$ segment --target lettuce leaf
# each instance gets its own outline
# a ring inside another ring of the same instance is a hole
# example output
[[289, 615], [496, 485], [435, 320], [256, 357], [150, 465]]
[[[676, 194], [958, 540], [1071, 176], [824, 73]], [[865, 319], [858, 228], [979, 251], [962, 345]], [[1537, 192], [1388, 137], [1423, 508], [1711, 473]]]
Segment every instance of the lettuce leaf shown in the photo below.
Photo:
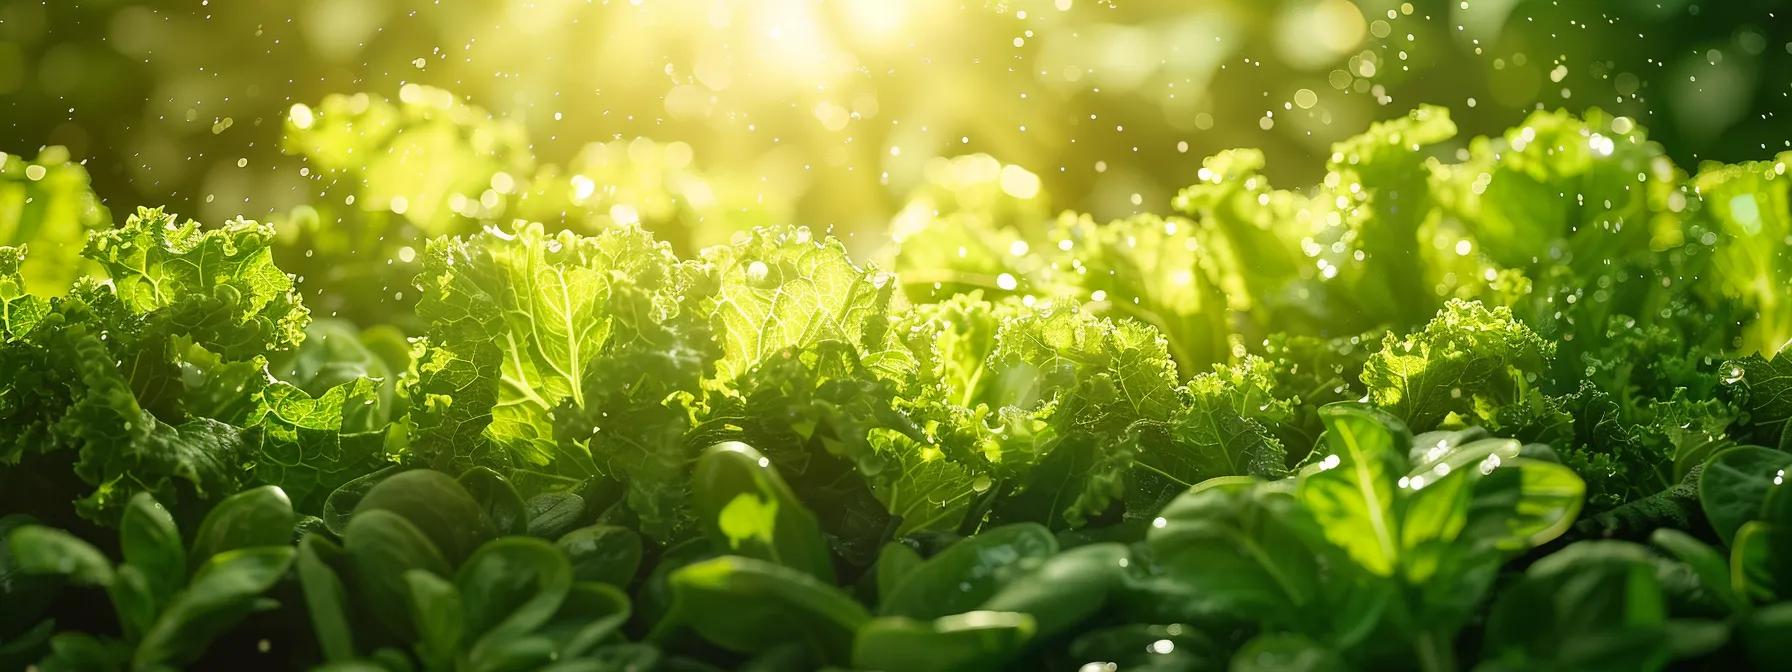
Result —
[[1456, 130], [1445, 109], [1424, 105], [1405, 117], [1376, 123], [1367, 132], [1335, 144], [1326, 165], [1327, 177], [1311, 191], [1274, 190], [1260, 173], [1265, 159], [1255, 149], [1226, 151], [1205, 161], [1197, 183], [1178, 193], [1173, 206], [1197, 218], [1206, 246], [1222, 264], [1216, 275], [1234, 309], [1249, 312], [1260, 327], [1331, 337], [1346, 336], [1379, 327], [1414, 325], [1425, 320], [1452, 286], [1470, 280], [1428, 263], [1438, 259], [1421, 244], [1421, 230], [1432, 210], [1431, 190], [1422, 169], [1426, 147], [1450, 139]]
[[1197, 376], [1184, 388], [1185, 403], [1164, 423], [1140, 422], [1131, 427], [1129, 441], [1136, 450], [1127, 490], [1127, 512], [1135, 518], [1153, 517], [1164, 506], [1191, 487], [1207, 479], [1224, 476], [1253, 476], [1269, 479], [1281, 478], [1288, 473], [1286, 449], [1272, 431], [1254, 417], [1260, 414], [1281, 415], [1287, 412], [1287, 402], [1264, 397], [1272, 386], [1263, 376], [1265, 372], [1247, 369], [1222, 370]]
[[1043, 281], [1063, 298], [1084, 303], [1088, 310], [1107, 317], [1128, 318], [1150, 325], [1163, 335], [1181, 371], [1187, 375], [1230, 360], [1232, 330], [1228, 302], [1217, 281], [1218, 269], [1208, 256], [1193, 223], [1185, 219], [1140, 215], [1102, 225], [1087, 217], [1062, 217], [1051, 237], [1059, 241], [1059, 249], [1071, 252], [1068, 258], [1056, 261]]
[[27, 292], [21, 272], [22, 263], [28, 253], [26, 247], [14, 247], [0, 246], [0, 342], [9, 342], [26, 334], [49, 313], [50, 303], [47, 299]]
[[725, 353], [715, 366], [718, 382], [729, 382], [766, 357], [785, 348], [835, 340], [857, 345], [878, 342], [895, 285], [888, 275], [853, 264], [842, 244], [834, 238], [818, 239], [806, 228], [760, 228], [743, 235], [735, 243], [706, 250], [702, 258], [715, 274], [718, 289], [701, 306], [719, 322]]
[[[272, 227], [240, 220], [210, 230], [157, 209], [141, 209], [117, 229], [94, 233], [86, 254], [112, 277], [107, 283], [83, 278], [64, 296], [48, 300], [7, 292], [7, 336], [0, 344], [0, 364], [9, 373], [0, 393], [0, 415], [13, 429], [0, 452], [0, 462], [14, 463], [67, 450], [73, 473], [89, 490], [74, 493], [80, 514], [105, 523], [137, 492], [150, 492], [183, 520], [198, 515], [207, 502], [261, 482], [280, 482], [306, 510], [317, 510], [327, 490], [384, 462], [386, 418], [363, 412], [377, 383], [357, 377], [317, 399], [268, 375], [267, 356], [282, 356], [303, 341], [309, 314], [296, 294], [292, 279], [272, 263]], [[20, 250], [0, 249], [0, 262], [16, 260]], [[32, 464], [53, 465], [57, 460], [46, 458]]]
[[585, 405], [583, 382], [593, 358], [611, 343], [618, 319], [611, 299], [625, 286], [639, 287], [654, 296], [642, 309], [669, 310], [677, 305], [693, 271], [675, 259], [669, 249], [638, 229], [621, 228], [586, 237], [566, 232], [549, 236], [539, 223], [432, 241], [423, 273], [416, 280], [423, 292], [416, 311], [427, 323], [429, 344], [420, 361], [418, 424], [422, 430], [413, 446], [423, 460], [440, 468], [462, 469], [484, 463], [515, 467], [549, 467], [571, 474], [592, 474], [594, 467], [582, 443], [555, 441], [552, 413], [564, 400], [579, 408]]
[[293, 279], [274, 264], [271, 248], [275, 234], [272, 226], [238, 218], [219, 229], [203, 230], [195, 220], [182, 221], [159, 208], [140, 208], [123, 226], [94, 233], [84, 254], [99, 264], [111, 278], [111, 285], [126, 311], [167, 321], [168, 328], [188, 331], [199, 342], [232, 359], [244, 359], [290, 348], [302, 342], [309, 314], [296, 293]]
[[1467, 418], [1485, 418], [1490, 410], [1531, 395], [1553, 354], [1553, 345], [1514, 319], [1507, 308], [1488, 308], [1478, 302], [1452, 301], [1420, 330], [1402, 337], [1389, 333], [1384, 338], [1381, 350], [1370, 356], [1361, 377], [1372, 401], [1404, 421], [1407, 426], [1423, 432], [1439, 427], [1451, 413]]
[[611, 297], [618, 327], [609, 344], [591, 363], [581, 384], [584, 391], [582, 408], [566, 399], [556, 411], [556, 437], [563, 442], [585, 442], [600, 472], [626, 482], [626, 503], [639, 519], [642, 531], [657, 539], [671, 539], [688, 528], [690, 514], [688, 510], [689, 468], [707, 442], [723, 438], [720, 430], [699, 420], [707, 399], [703, 381], [712, 377], [722, 349], [709, 316], [686, 305], [661, 303], [656, 292], [636, 286], [618, 286]]
[[1754, 444], [1786, 450], [1792, 449], [1792, 353], [1792, 346], [1780, 351], [1770, 358], [1757, 353], [1727, 363], [1724, 368], [1725, 396], [1746, 412], [1746, 421], [1740, 431], [1741, 437]]
[[255, 482], [277, 484], [290, 496], [296, 511], [321, 512], [326, 495], [348, 481], [386, 465], [386, 422], [368, 420], [359, 410], [377, 403], [380, 383], [368, 378], [357, 378], [335, 386], [316, 398], [295, 386], [282, 382], [271, 383], [262, 394], [263, 401], [245, 424], [255, 430], [248, 438], [254, 456], [253, 477]]

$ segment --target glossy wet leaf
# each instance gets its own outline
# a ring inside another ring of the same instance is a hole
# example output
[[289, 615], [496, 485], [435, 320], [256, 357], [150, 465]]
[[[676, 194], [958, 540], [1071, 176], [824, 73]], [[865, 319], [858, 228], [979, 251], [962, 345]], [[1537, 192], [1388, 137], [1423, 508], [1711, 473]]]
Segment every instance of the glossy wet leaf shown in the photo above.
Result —
[[1780, 471], [1792, 465], [1792, 455], [1781, 451], [1753, 446], [1742, 446], [1718, 453], [1706, 464], [1698, 486], [1700, 503], [1713, 528], [1727, 545], [1732, 543], [1737, 530], [1746, 522], [1755, 519], [1761, 514], [1762, 504]]
[[292, 542], [293, 529], [296, 519], [291, 503], [283, 490], [276, 486], [262, 486], [226, 498], [209, 512], [195, 533], [190, 560], [197, 566], [202, 564], [217, 554], [236, 549], [265, 546], [288, 545]]
[[302, 590], [307, 614], [325, 659], [331, 662], [343, 662], [355, 657], [354, 633], [349, 597], [340, 572], [348, 565], [343, 549], [325, 537], [314, 533], [303, 538], [297, 546], [295, 568]]
[[158, 602], [165, 601], [186, 582], [187, 572], [185, 547], [171, 515], [147, 493], [140, 493], [127, 504], [120, 526], [121, 547], [125, 563], [135, 567], [143, 576]]
[[261, 546], [230, 550], [214, 555], [200, 567], [185, 590], [175, 596], [144, 636], [133, 657], [134, 664], [139, 667], [163, 664], [177, 665], [191, 662], [199, 657], [211, 640], [227, 631], [256, 608], [256, 599], [284, 576], [294, 557], [294, 549], [289, 546]]
[[358, 517], [372, 510], [384, 510], [402, 517], [430, 539], [450, 563], [459, 563], [481, 544], [495, 536], [495, 532], [481, 507], [460, 483], [443, 472], [426, 469], [415, 469], [392, 475], [373, 485], [356, 505], [354, 514]]
[[1404, 469], [1406, 447], [1412, 443], [1404, 424], [1383, 412], [1365, 406], [1340, 404], [1321, 408], [1321, 418], [1326, 422], [1325, 448], [1330, 454], [1319, 463], [1319, 469], [1302, 473], [1296, 495], [1311, 512], [1328, 539], [1349, 552], [1353, 559], [1371, 572], [1384, 575], [1393, 573], [1400, 561], [1401, 550], [1397, 482]]
[[109, 584], [113, 578], [112, 564], [97, 548], [62, 530], [34, 525], [25, 525], [12, 530], [8, 538], [13, 560], [23, 572], [37, 574], [58, 574], [67, 576], [76, 583], [103, 586]]
[[565, 555], [550, 542], [527, 537], [504, 537], [481, 546], [456, 572], [454, 581], [464, 605], [467, 637], [478, 640], [472, 654], [477, 657], [485, 654], [488, 648], [531, 632], [552, 617], [573, 585], [572, 569]]
[[439, 669], [451, 667], [459, 654], [466, 625], [466, 617], [463, 612], [461, 596], [452, 583], [428, 571], [412, 569], [404, 572], [404, 579], [407, 584], [412, 618], [419, 636], [417, 648], [427, 667]]
[[693, 478], [693, 499], [703, 527], [719, 552], [767, 560], [795, 568], [825, 581], [833, 581], [834, 573], [828, 547], [815, 516], [799, 500], [767, 458], [746, 444], [728, 441], [710, 447], [698, 462]]
[[632, 582], [642, 561], [643, 542], [639, 534], [627, 528], [610, 525], [594, 525], [570, 531], [554, 542], [570, 559], [574, 580], [602, 582], [615, 586], [627, 586]]
[[409, 613], [409, 587], [403, 576], [408, 570], [421, 569], [445, 577], [452, 574], [451, 566], [429, 538], [406, 519], [389, 511], [376, 509], [356, 514], [351, 521], [343, 539], [351, 585], [359, 607], [368, 610], [382, 626], [401, 636], [408, 636], [415, 632]]
[[1025, 559], [1046, 559], [1058, 550], [1056, 538], [1043, 526], [1032, 523], [1019, 523], [989, 530], [961, 540], [929, 558], [897, 582], [892, 590], [879, 601], [879, 615], [926, 619], [977, 609], [993, 595], [1009, 577], [1004, 573]]
[[1034, 630], [1040, 638], [1054, 637], [1079, 625], [1105, 607], [1110, 593], [1122, 583], [1132, 559], [1130, 551], [1125, 545], [1110, 542], [1087, 545], [1067, 550], [1047, 558], [1034, 570], [1011, 580], [979, 607], [984, 611], [1015, 612], [1030, 615], [1034, 621]]
[[848, 661], [854, 635], [870, 618], [865, 609], [841, 591], [803, 572], [762, 560], [737, 556], [725, 556], [688, 565], [671, 573], [670, 581], [675, 603], [673, 617], [719, 647], [751, 653], [789, 642], [801, 643], [834, 662], [843, 663]]
[[521, 534], [527, 532], [527, 518], [524, 502], [507, 480], [489, 468], [479, 467], [467, 471], [459, 477], [458, 482], [481, 507], [487, 519], [498, 534]]
[[1069, 647], [1070, 659], [1083, 662], [1110, 662], [1119, 665], [1121, 669], [1166, 670], [1224, 670], [1228, 654], [1197, 628], [1181, 624], [1159, 625], [1141, 625], [1135, 624], [1110, 627], [1091, 631], [1076, 638]]
[[882, 617], [872, 620], [859, 630], [854, 640], [852, 662], [855, 667], [893, 672], [979, 670], [999, 668], [1017, 655], [1034, 634], [1033, 618], [1024, 614], [996, 611], [972, 611], [927, 621], [917, 621], [902, 617]]
[[1542, 544], [1561, 535], [1573, 524], [1581, 510], [1585, 492], [1584, 482], [1573, 470], [1555, 463], [1523, 458], [1505, 459], [1496, 463], [1484, 458], [1478, 462], [1464, 465], [1465, 473], [1479, 475], [1473, 486], [1469, 504], [1471, 510], [1463, 533], [1477, 544], [1508, 552], [1522, 551]]

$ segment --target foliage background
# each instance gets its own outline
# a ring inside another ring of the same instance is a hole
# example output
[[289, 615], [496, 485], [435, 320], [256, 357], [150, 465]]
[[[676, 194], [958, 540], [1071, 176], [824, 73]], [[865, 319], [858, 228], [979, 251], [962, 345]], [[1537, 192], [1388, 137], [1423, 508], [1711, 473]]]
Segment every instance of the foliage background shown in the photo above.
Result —
[[526, 129], [534, 162], [565, 164], [588, 142], [641, 137], [686, 143], [694, 166], [753, 195], [768, 217], [834, 229], [860, 250], [876, 246], [890, 217], [925, 178], [928, 157], [984, 152], [1040, 175], [1052, 209], [1086, 210], [1101, 219], [1160, 209], [1193, 176], [1202, 157], [1232, 146], [1262, 147], [1278, 185], [1314, 181], [1331, 143], [1427, 102], [1452, 107], [1463, 138], [1498, 133], [1537, 108], [1602, 109], [1638, 120], [1681, 166], [1764, 157], [1792, 145], [1781, 132], [1792, 98], [1792, 31], [1785, 4], [1774, 0], [1618, 0], [1591, 2], [1512, 0], [1195, 0], [1189, 1], [977, 0], [628, 0], [305, 0], [300, 2], [25, 0], [0, 4], [0, 146], [13, 153], [64, 145], [114, 211], [159, 203], [207, 221], [268, 216], [321, 197], [330, 186], [300, 174], [303, 160], [281, 153], [281, 123], [290, 108], [334, 93], [373, 92], [393, 99], [406, 82], [441, 87]]

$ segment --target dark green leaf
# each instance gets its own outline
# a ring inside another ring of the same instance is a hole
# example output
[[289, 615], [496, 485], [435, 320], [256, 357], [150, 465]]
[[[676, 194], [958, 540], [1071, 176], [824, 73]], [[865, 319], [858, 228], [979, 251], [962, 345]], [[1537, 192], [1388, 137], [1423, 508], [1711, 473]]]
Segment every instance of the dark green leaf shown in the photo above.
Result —
[[801, 642], [834, 663], [845, 663], [849, 658], [854, 634], [870, 619], [864, 608], [835, 588], [797, 570], [753, 558], [726, 556], [687, 565], [673, 572], [670, 579], [675, 601], [674, 617], [710, 641], [725, 648], [746, 652], [762, 651], [782, 643]]
[[878, 596], [881, 601], [893, 592], [899, 583], [922, 564], [923, 560], [919, 553], [908, 545], [900, 542], [891, 542], [884, 545], [873, 568]]
[[1130, 550], [1124, 545], [1110, 542], [1085, 545], [1050, 556], [1033, 571], [1013, 578], [978, 608], [995, 612], [1015, 612], [1030, 615], [1034, 622], [1034, 630], [1039, 638], [1048, 639], [1068, 631], [1103, 609], [1110, 593], [1123, 581], [1125, 571], [1132, 561]]
[[257, 607], [255, 600], [285, 575], [295, 555], [291, 546], [264, 546], [229, 550], [210, 557], [198, 570], [187, 588], [172, 600], [140, 642], [133, 658], [134, 666], [181, 665], [197, 659], [211, 641], [228, 630]]
[[585, 519], [585, 501], [579, 494], [567, 492], [556, 492], [538, 495], [528, 500], [526, 507], [528, 515], [528, 524], [527, 528], [529, 536], [544, 538], [555, 538], [564, 534], [576, 527]]
[[455, 479], [441, 472], [428, 469], [416, 469], [392, 475], [372, 486], [354, 507], [356, 517], [373, 510], [385, 510], [403, 517], [429, 538], [451, 564], [457, 564], [495, 534], [481, 507]]
[[404, 517], [386, 510], [376, 509], [355, 514], [344, 536], [344, 547], [357, 606], [370, 612], [376, 621], [404, 639], [414, 637], [414, 627], [409, 618], [409, 588], [403, 577], [407, 570], [422, 569], [444, 577], [452, 574], [451, 566], [431, 540]]
[[9, 668], [24, 669], [35, 661], [41, 661], [48, 649], [48, 645], [55, 631], [55, 621], [46, 618], [28, 629], [24, 629], [0, 644], [0, 666], [5, 666]]
[[1771, 669], [1782, 664], [1785, 659], [1785, 644], [1792, 636], [1792, 602], [1784, 602], [1759, 608], [1747, 616], [1738, 627], [1738, 635], [1751, 663], [1759, 669]]
[[98, 549], [66, 532], [52, 528], [34, 525], [25, 525], [12, 530], [8, 538], [13, 560], [21, 570], [28, 573], [66, 575], [76, 583], [103, 586], [110, 584], [113, 579], [113, 569], [111, 563]]
[[499, 535], [524, 534], [527, 530], [528, 521], [523, 501], [507, 480], [489, 468], [476, 467], [462, 474], [458, 481], [481, 507], [487, 519]]
[[194, 537], [190, 559], [196, 567], [204, 564], [213, 556], [227, 551], [251, 547], [287, 545], [291, 543], [293, 529], [296, 519], [290, 501], [283, 490], [276, 486], [268, 485], [242, 492], [225, 499], [207, 514]]
[[1058, 551], [1056, 538], [1043, 526], [1032, 523], [1019, 523], [989, 530], [962, 540], [931, 557], [901, 579], [890, 593], [881, 597], [879, 615], [927, 619], [974, 610], [986, 602], [1010, 577], [1004, 572], [1027, 558], [1045, 559]]
[[548, 664], [556, 655], [554, 642], [547, 637], [531, 635], [505, 639], [481, 645], [472, 652], [472, 657], [466, 665], [467, 669], [482, 672], [498, 672], [536, 670]]
[[83, 672], [122, 671], [129, 668], [132, 654], [132, 648], [125, 642], [97, 637], [83, 633], [69, 632], [55, 635], [50, 642], [52, 654], [40, 663], [40, 668], [46, 672]]
[[699, 461], [693, 479], [693, 500], [702, 526], [719, 552], [766, 560], [785, 565], [831, 583], [834, 577], [832, 561], [815, 517], [798, 499], [766, 458], [753, 448], [739, 442], [724, 442], [710, 447]]
[[639, 569], [643, 552], [643, 543], [639, 534], [626, 528], [610, 525], [594, 525], [574, 530], [560, 537], [555, 543], [568, 557], [571, 563], [574, 580], [598, 582], [620, 587], [629, 586]]
[[334, 663], [347, 661], [355, 657], [354, 630], [350, 618], [349, 598], [340, 574], [348, 563], [343, 550], [324, 536], [314, 533], [305, 536], [298, 545], [295, 566], [304, 596], [307, 612], [326, 661]]
[[1098, 629], [1079, 636], [1071, 643], [1069, 654], [1072, 660], [1084, 663], [1111, 662], [1126, 670], [1144, 670], [1148, 672], [1179, 670], [1195, 671], [1224, 670], [1228, 654], [1196, 628], [1181, 624], [1161, 625], [1138, 625], [1134, 624]]
[[186, 550], [172, 517], [149, 493], [138, 493], [127, 505], [120, 526], [121, 547], [125, 563], [141, 572], [158, 604], [164, 603], [181, 587], [185, 585], [187, 576]]
[[404, 572], [404, 579], [408, 586], [412, 619], [420, 636], [417, 648], [425, 666], [431, 669], [450, 669], [459, 655], [466, 622], [461, 597], [453, 584], [435, 574], [422, 570], [413, 569]]
[[1731, 556], [1732, 579], [1737, 593], [1755, 602], [1768, 603], [1785, 600], [1792, 596], [1792, 528], [1761, 521], [1750, 521], [1742, 525], [1737, 531], [1732, 543]]
[[1658, 529], [1650, 537], [1651, 543], [1689, 567], [1699, 581], [1701, 587], [1712, 595], [1722, 604], [1738, 611], [1745, 606], [1733, 586], [1729, 561], [1714, 548], [1683, 532], [1672, 529]]
[[351, 517], [363, 497], [378, 483], [393, 475], [402, 472], [403, 468], [397, 465], [391, 465], [357, 477], [343, 484], [329, 493], [326, 498], [321, 516], [327, 529], [339, 537], [344, 534]]
[[504, 537], [481, 546], [456, 572], [454, 581], [464, 605], [466, 636], [475, 640], [471, 655], [476, 660], [495, 655], [494, 650], [533, 631], [548, 621], [559, 608], [573, 585], [572, 569], [564, 553], [549, 542], [529, 537]]
[[1792, 455], [1781, 451], [1753, 446], [1742, 446], [1720, 452], [1707, 463], [1699, 482], [1700, 503], [1713, 528], [1726, 545], [1731, 544], [1737, 531], [1745, 522], [1756, 519], [1761, 514], [1763, 501], [1773, 487], [1776, 475], [1792, 463]]
[[1337, 653], [1305, 637], [1288, 634], [1265, 634], [1252, 639], [1233, 656], [1230, 668], [1233, 672], [1342, 672], [1348, 668]]
[[1153, 557], [1176, 587], [1187, 591], [1191, 611], [1269, 623], [1290, 628], [1309, 622], [1316, 612], [1325, 611], [1328, 596], [1321, 565], [1324, 555], [1337, 553], [1322, 544], [1323, 534], [1309, 513], [1289, 493], [1259, 485], [1252, 479], [1223, 479], [1223, 483], [1207, 482], [1172, 502], [1154, 522], [1147, 538]]
[[130, 641], [138, 641], [153, 626], [163, 606], [153, 591], [146, 576], [134, 566], [126, 564], [118, 567], [113, 580], [107, 587], [107, 594], [111, 600], [126, 639]]
[[635, 595], [637, 609], [644, 622], [653, 624], [656, 632], [676, 627], [673, 611], [675, 595], [670, 579], [673, 573], [688, 565], [716, 557], [711, 544], [704, 538], [693, 538], [668, 547], [664, 550]]
[[1533, 666], [1580, 670], [1622, 670], [1659, 669], [1669, 658], [1666, 605], [1657, 573], [1661, 561], [1644, 547], [1624, 542], [1595, 541], [1578, 543], [1540, 561], [1527, 570], [1524, 578], [1499, 596], [1490, 615], [1486, 637], [1491, 657], [1504, 657]]
[[1034, 634], [1033, 618], [1025, 614], [994, 611], [973, 611], [943, 617], [927, 622], [900, 617], [883, 617], [872, 620], [859, 630], [853, 643], [852, 662], [854, 667], [892, 672], [935, 671], [943, 672], [998, 669], [1016, 657]]
[[618, 631], [627, 620], [631, 612], [628, 596], [616, 588], [606, 584], [579, 581], [575, 582], [553, 618], [540, 632], [558, 643], [561, 658], [576, 658], [595, 648], [606, 641], [618, 638]]

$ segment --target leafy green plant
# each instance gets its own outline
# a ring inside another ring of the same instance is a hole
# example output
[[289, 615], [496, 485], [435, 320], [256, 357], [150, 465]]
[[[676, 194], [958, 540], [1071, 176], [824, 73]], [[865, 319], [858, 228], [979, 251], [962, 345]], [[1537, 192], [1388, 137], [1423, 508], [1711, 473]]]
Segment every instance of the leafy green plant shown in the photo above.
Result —
[[[1783, 493], [1791, 413], [1780, 295], [1788, 284], [1784, 161], [1678, 170], [1630, 119], [1541, 111], [1502, 136], [1466, 140], [1450, 159], [1455, 126], [1442, 108], [1421, 108], [1333, 147], [1324, 178], [1306, 188], [1271, 187], [1261, 154], [1244, 148], [1208, 158], [1169, 216], [1051, 216], [1024, 171], [983, 156], [941, 160], [892, 226], [895, 243], [861, 265], [845, 241], [802, 227], [754, 227], [708, 249], [660, 235], [671, 222], [724, 223], [696, 201], [674, 144], [603, 145], [566, 167], [538, 166], [521, 137], [445, 93], [416, 86], [394, 103], [344, 95], [288, 119], [288, 147], [341, 197], [265, 224], [239, 220], [210, 228], [147, 208], [106, 229], [70, 165], [0, 190], [33, 194], [0, 258], [0, 615], [0, 664], [57, 669], [156, 669], [240, 662], [239, 637], [330, 670], [1053, 669], [1090, 664], [1147, 669], [1618, 669], [1771, 664], [1792, 623], [1792, 499]], [[57, 289], [43, 282], [73, 230], [86, 230], [88, 269]], [[98, 588], [112, 612], [63, 597]]]
[[1317, 643], [1368, 660], [1389, 654], [1372, 635], [1396, 633], [1414, 649], [1393, 655], [1412, 656], [1423, 669], [1452, 668], [1454, 632], [1468, 620], [1506, 559], [1564, 533], [1580, 507], [1583, 487], [1579, 478], [1559, 464], [1522, 456], [1518, 441], [1475, 437], [1474, 433], [1431, 433], [1414, 438], [1397, 418], [1371, 407], [1334, 403], [1320, 412], [1327, 425], [1323, 457], [1286, 483], [1231, 479], [1207, 482], [1175, 501], [1153, 525], [1149, 542], [1167, 574], [1207, 603], [1204, 610], [1254, 622], [1269, 631], [1295, 631]]
[[95, 547], [63, 531], [31, 524], [14, 528], [7, 537], [13, 561], [21, 572], [64, 576], [71, 585], [101, 587], [110, 598], [122, 632], [118, 638], [66, 631], [49, 640], [51, 654], [41, 663], [45, 669], [160, 669], [194, 663], [204, 654], [209, 643], [251, 613], [275, 607], [262, 597], [286, 572], [295, 557], [290, 543], [295, 516], [284, 491], [269, 485], [225, 499], [205, 517], [191, 546], [185, 545], [170, 513], [145, 492], [134, 496], [123, 511], [119, 529], [124, 561], [115, 565]]
[[[505, 530], [526, 529], [520, 500], [508, 483], [483, 470], [468, 471], [459, 481], [433, 470], [412, 470], [388, 476], [362, 494], [338, 544], [320, 532], [308, 535], [299, 542], [297, 567], [314, 628], [326, 659], [336, 663], [356, 662], [407, 670], [412, 658], [425, 670], [533, 670], [554, 660], [569, 661], [610, 654], [618, 629], [630, 616], [630, 599], [616, 585], [629, 583], [639, 559], [640, 541], [631, 534], [602, 534], [598, 527], [575, 531], [554, 542], [518, 534], [501, 536], [493, 520], [508, 520]], [[478, 483], [477, 492], [501, 495], [477, 498], [461, 483]]]

